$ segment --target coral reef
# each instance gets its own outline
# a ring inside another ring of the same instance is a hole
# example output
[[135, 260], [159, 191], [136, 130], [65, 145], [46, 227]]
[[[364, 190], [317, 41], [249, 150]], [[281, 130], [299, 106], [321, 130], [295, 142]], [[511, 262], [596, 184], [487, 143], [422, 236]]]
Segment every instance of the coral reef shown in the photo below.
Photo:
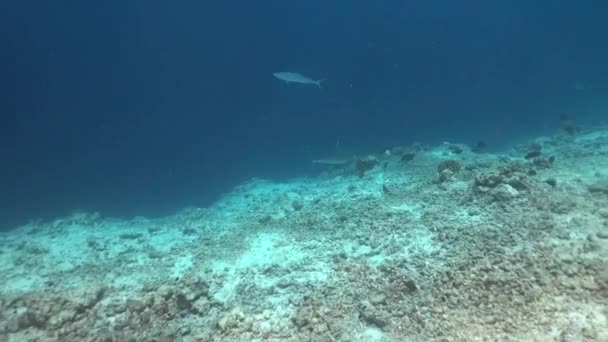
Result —
[[462, 145], [444, 144], [432, 148], [402, 147], [399, 153], [384, 153], [363, 158], [324, 177], [277, 183], [256, 179], [239, 186], [209, 208], [188, 208], [171, 216], [153, 219], [138, 217], [128, 220], [107, 219], [97, 214], [78, 213], [52, 222], [33, 222], [0, 236], [0, 341], [187, 341], [607, 341], [608, 333], [608, 131], [598, 129], [538, 138], [503, 154], [479, 153]]

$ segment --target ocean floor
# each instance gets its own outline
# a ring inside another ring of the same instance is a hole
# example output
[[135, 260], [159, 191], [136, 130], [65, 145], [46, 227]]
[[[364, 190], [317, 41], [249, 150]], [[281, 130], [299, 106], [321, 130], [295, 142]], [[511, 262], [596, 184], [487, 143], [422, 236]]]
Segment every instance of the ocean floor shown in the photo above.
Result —
[[608, 128], [595, 128], [538, 138], [499, 154], [472, 151], [469, 146], [447, 143], [436, 146], [399, 146], [326, 171], [321, 177], [277, 183], [257, 179], [239, 186], [209, 208], [191, 208], [161, 219], [138, 217], [127, 221], [108, 218], [92, 213], [78, 213], [49, 222], [33, 222], [0, 236], [0, 341], [379, 341], [608, 341]]

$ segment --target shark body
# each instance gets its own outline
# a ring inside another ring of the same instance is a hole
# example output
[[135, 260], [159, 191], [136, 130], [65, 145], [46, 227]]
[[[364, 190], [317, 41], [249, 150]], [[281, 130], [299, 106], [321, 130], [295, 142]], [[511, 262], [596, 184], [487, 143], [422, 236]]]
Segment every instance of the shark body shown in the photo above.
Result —
[[321, 84], [325, 79], [316, 80], [301, 74], [297, 72], [276, 72], [272, 74], [274, 77], [287, 83], [291, 83], [306, 84], [315, 85], [321, 89]]

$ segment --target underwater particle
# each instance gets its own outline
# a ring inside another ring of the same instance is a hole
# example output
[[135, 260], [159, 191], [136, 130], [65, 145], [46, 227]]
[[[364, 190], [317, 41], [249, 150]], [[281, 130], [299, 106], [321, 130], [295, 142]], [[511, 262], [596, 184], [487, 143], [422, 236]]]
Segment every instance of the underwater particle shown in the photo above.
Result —
[[541, 151], [536, 150], [528, 152], [525, 156], [525, 159], [532, 159], [540, 156], [541, 155]]
[[360, 177], [363, 177], [366, 172], [371, 170], [378, 164], [378, 160], [372, 156], [368, 156], [370, 157], [362, 158], [357, 160], [355, 166], [357, 172]]

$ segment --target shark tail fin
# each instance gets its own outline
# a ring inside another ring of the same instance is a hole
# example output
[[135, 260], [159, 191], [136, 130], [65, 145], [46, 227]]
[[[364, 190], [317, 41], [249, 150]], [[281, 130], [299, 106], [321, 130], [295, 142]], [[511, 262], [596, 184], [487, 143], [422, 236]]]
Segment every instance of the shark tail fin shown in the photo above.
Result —
[[323, 87], [322, 83], [326, 81], [328, 79], [324, 78], [322, 79], [316, 80], [315, 83], [319, 89], [323, 89]]

